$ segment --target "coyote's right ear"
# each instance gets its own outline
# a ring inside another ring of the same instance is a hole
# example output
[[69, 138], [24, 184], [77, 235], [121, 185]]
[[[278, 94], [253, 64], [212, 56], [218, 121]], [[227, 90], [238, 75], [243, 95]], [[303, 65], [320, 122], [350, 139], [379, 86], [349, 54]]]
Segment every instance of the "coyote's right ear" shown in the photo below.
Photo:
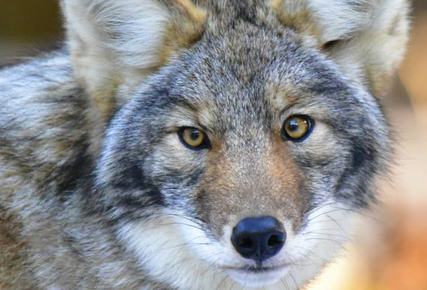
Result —
[[103, 118], [108, 118], [115, 108], [114, 103], [118, 101], [114, 99], [115, 91], [125, 79], [127, 83], [140, 83], [147, 75], [168, 62], [181, 50], [188, 47], [200, 38], [204, 30], [205, 20], [205, 12], [193, 5], [190, 0], [61, 0], [63, 12], [67, 21], [67, 27], [68, 37], [75, 73], [78, 79], [89, 93], [93, 106]]

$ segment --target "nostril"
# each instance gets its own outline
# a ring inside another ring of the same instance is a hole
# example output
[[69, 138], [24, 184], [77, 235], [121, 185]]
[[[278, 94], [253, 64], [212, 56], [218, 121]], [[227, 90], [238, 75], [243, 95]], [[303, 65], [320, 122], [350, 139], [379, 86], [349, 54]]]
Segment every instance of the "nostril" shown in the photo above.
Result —
[[279, 247], [283, 246], [284, 242], [284, 235], [282, 234], [275, 234], [270, 236], [267, 242], [267, 245], [269, 249], [275, 249]]
[[239, 248], [247, 250], [253, 249], [255, 245], [252, 239], [248, 237], [243, 237], [245, 238], [242, 238], [238, 246]]

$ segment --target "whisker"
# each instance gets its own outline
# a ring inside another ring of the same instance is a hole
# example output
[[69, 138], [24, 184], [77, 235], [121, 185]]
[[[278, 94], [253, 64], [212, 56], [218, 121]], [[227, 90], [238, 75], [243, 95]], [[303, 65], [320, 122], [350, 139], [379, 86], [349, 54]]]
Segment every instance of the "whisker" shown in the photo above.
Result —
[[285, 290], [289, 290], [289, 285], [287, 283], [287, 279], [286, 278], [282, 279], [284, 278], [280, 279], [281, 282], [284, 287]]
[[328, 215], [326, 215], [336, 226], [337, 224], [337, 228], [338, 226], [344, 234], [348, 235], [348, 234], [335, 219]]
[[289, 274], [293, 281], [296, 287], [296, 289], [300, 290], [298, 289], [300, 289], [293, 275], [291, 273]]

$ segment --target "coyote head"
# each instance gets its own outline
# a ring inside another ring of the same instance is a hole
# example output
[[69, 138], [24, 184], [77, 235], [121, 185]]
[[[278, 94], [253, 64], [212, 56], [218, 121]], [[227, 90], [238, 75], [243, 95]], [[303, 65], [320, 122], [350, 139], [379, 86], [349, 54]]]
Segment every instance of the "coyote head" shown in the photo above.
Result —
[[263, 286], [281, 281], [284, 285], [299, 285], [316, 274], [348, 237], [352, 218], [374, 199], [372, 184], [376, 176], [384, 170], [390, 151], [389, 133], [378, 100], [403, 55], [407, 36], [407, 3], [403, 0], [344, 1], [334, 0], [248, 0], [192, 1], [186, 0], [132, 0], [128, 1], [98, 0], [63, 0], [76, 76], [88, 92], [92, 105], [94, 121], [107, 128], [97, 173], [99, 203], [108, 217], [118, 222], [117, 235], [139, 259], [141, 265], [153, 278], [181, 289], [216, 289], [236, 281], [247, 286]]

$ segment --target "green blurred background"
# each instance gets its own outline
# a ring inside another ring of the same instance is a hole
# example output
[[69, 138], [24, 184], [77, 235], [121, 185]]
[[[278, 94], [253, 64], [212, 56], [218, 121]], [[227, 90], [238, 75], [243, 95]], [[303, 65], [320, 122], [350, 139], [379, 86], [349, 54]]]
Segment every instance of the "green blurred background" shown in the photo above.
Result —
[[19, 58], [37, 55], [42, 51], [50, 50], [60, 45], [63, 35], [63, 30], [61, 22], [61, 16], [59, 12], [58, 4], [56, 0], [0, 0], [0, 66], [20, 62]]
[[[389, 94], [383, 101], [392, 124], [396, 133], [396, 160], [391, 180], [381, 185], [380, 191], [384, 193], [386, 200], [397, 200], [404, 207], [412, 203], [423, 206], [427, 213], [427, 82], [427, 0], [414, 0], [413, 5], [411, 39], [406, 57]], [[57, 1], [53, 0], [0, 0], [0, 67], [22, 62], [43, 52], [55, 49], [62, 45], [64, 33]], [[357, 289], [391, 289], [390, 286], [382, 287], [373, 286], [364, 280], [364, 267], [360, 257], [364, 253], [356, 250], [350, 246], [349, 254], [330, 267], [319, 281], [309, 288], [313, 290], [326, 289], [330, 290]], [[427, 290], [422, 286], [411, 289]], [[360, 235], [368, 235], [362, 229]], [[427, 278], [427, 266], [423, 273]]]

